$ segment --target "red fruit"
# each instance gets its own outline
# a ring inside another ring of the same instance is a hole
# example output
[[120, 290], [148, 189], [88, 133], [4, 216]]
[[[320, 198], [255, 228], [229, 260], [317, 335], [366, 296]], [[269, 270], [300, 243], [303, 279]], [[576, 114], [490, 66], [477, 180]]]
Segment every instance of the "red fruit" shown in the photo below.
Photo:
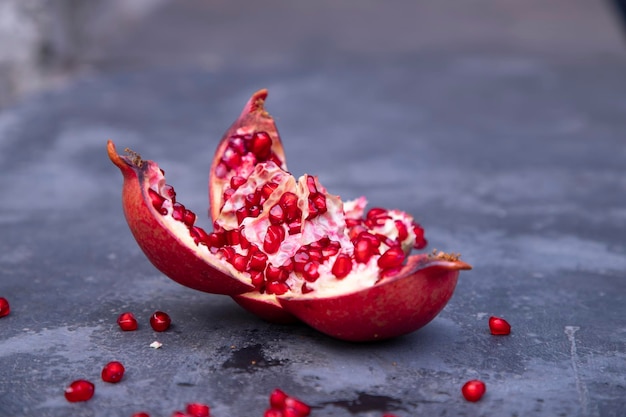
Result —
[[9, 315], [10, 311], [10, 307], [9, 303], [7, 299], [3, 297], [0, 297], [0, 318]]
[[179, 283], [206, 292], [230, 295], [241, 306], [267, 320], [285, 323], [298, 319], [331, 336], [347, 340], [360, 341], [389, 338], [416, 330], [434, 318], [452, 296], [460, 270], [472, 268], [457, 256], [443, 253], [410, 255], [411, 249], [424, 247], [423, 230], [408, 213], [375, 207], [366, 213], [364, 197], [344, 203], [340, 198], [327, 192], [316, 176], [305, 175], [296, 180], [286, 169], [284, 151], [273, 120], [264, 108], [267, 91], [261, 90], [253, 95], [240, 116], [228, 130], [219, 144], [211, 166], [209, 187], [210, 213], [215, 230], [208, 233], [194, 224], [196, 216], [174, 199], [175, 192], [156, 163], [144, 160], [130, 150], [126, 156], [118, 155], [112, 142], [108, 144], [108, 155], [125, 177], [122, 199], [127, 222], [139, 245], [157, 268]]
[[120, 328], [124, 331], [133, 331], [138, 329], [138, 325], [137, 321], [132, 312], [124, 312], [118, 317], [117, 322]]
[[158, 332], [162, 332], [167, 330], [171, 324], [171, 320], [170, 316], [166, 313], [161, 311], [155, 311], [150, 318], [150, 324], [153, 329]]
[[480, 400], [486, 391], [486, 386], [482, 381], [478, 380], [470, 380], [463, 385], [462, 390], [463, 395], [466, 400], [472, 402], [476, 402]]
[[124, 375], [125, 369], [122, 363], [116, 361], [112, 361], [105, 365], [102, 371], [101, 376], [103, 381], [111, 383], [116, 383], [120, 382]]
[[147, 413], [143, 412], [137, 412], [139, 413], [135, 413], [130, 417], [149, 417], [151, 416]]
[[186, 411], [189, 416], [194, 417], [209, 417], [210, 415], [210, 409], [208, 405], [200, 403], [189, 403], [186, 407]]
[[511, 327], [509, 323], [505, 320], [501, 318], [493, 316], [489, 318], [489, 325], [490, 331], [492, 335], [509, 335], [511, 331]]
[[77, 402], [88, 401], [93, 397], [95, 390], [94, 384], [86, 380], [81, 379], [72, 382], [65, 390], [65, 396], [68, 402]]
[[289, 396], [283, 391], [279, 389], [275, 389], [270, 395], [269, 399], [270, 407], [269, 409], [265, 411], [264, 417], [307, 417], [310, 413], [311, 410], [309, 406], [297, 398]]

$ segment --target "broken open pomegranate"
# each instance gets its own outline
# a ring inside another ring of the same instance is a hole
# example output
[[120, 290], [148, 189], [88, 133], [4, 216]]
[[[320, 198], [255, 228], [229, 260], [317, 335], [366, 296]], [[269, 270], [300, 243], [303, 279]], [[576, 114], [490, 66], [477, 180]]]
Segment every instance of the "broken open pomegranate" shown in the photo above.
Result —
[[252, 96], [240, 116], [221, 139], [211, 167], [209, 183], [210, 213], [214, 228], [210, 233], [196, 225], [196, 215], [178, 201], [173, 187], [166, 183], [164, 173], [155, 162], [144, 160], [135, 152], [127, 150], [126, 155], [119, 155], [112, 141], [108, 143], [108, 155], [124, 176], [122, 199], [126, 219], [138, 244], [156, 267], [175, 281], [201, 291], [232, 296], [239, 305], [267, 320], [283, 323], [301, 320], [322, 332], [340, 339], [355, 341], [384, 339], [412, 332], [428, 323], [441, 311], [452, 295], [460, 270], [472, 268], [454, 255], [439, 253], [408, 255], [412, 250], [426, 247], [423, 229], [405, 212], [375, 207], [366, 211], [366, 198], [344, 202], [337, 196], [328, 193], [315, 176], [305, 175], [297, 179], [287, 171], [283, 147], [273, 120], [264, 107], [267, 91], [261, 90]]

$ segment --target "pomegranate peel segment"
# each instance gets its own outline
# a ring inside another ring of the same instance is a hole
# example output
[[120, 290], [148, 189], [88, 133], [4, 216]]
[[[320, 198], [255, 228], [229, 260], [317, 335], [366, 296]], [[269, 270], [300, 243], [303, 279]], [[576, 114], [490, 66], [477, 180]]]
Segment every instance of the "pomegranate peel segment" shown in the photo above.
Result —
[[289, 312], [310, 326], [321, 332], [338, 339], [357, 342], [382, 340], [410, 333], [428, 324], [445, 306], [452, 296], [461, 270], [470, 270], [471, 266], [459, 260], [447, 260], [443, 257], [422, 254], [409, 257], [406, 264], [396, 276], [384, 279], [374, 286], [350, 293], [324, 298], [318, 298], [311, 295], [303, 296], [278, 296], [279, 303]]
[[[273, 119], [264, 106], [268, 93], [266, 89], [261, 89], [254, 93], [244, 107], [239, 117], [228, 129], [219, 143], [211, 166], [209, 178], [209, 200], [210, 206], [209, 213], [212, 220], [216, 220], [225, 201], [224, 196], [232, 177], [242, 174], [244, 178], [248, 176], [254, 165], [260, 161], [273, 160], [283, 170], [287, 170], [285, 154], [280, 137]], [[253, 159], [252, 155], [259, 157]]]
[[[156, 268], [175, 281], [190, 288], [210, 293], [232, 295], [248, 292], [254, 288], [251, 284], [235, 277], [231, 270], [231, 266], [212, 254], [201, 245], [195, 245], [188, 231], [184, 241], [175, 230], [185, 227], [182, 223], [178, 224], [171, 216], [173, 211], [172, 201], [162, 196], [155, 197], [155, 189], [165, 185], [163, 175], [156, 163], [142, 160], [138, 154], [130, 152], [128, 156], [118, 155], [113, 141], [108, 141], [107, 148], [109, 158], [122, 172], [124, 180], [122, 195], [122, 203], [125, 217], [132, 233], [143, 252]], [[169, 206], [164, 214], [157, 211], [154, 206], [153, 198], [164, 198]]]

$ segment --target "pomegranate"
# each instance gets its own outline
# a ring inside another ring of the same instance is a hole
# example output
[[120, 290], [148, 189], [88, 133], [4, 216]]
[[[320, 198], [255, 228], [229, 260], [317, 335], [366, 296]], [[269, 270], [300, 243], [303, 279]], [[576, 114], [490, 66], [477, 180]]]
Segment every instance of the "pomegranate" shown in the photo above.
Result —
[[3, 297], [0, 297], [0, 318], [7, 316], [10, 312], [10, 307], [9, 303], [7, 299]]
[[476, 402], [480, 400], [486, 391], [486, 387], [483, 381], [477, 380], [470, 380], [463, 385], [462, 390], [463, 395], [466, 400], [472, 402]]
[[264, 417], [305, 417], [309, 416], [311, 409], [309, 405], [294, 397], [288, 395], [283, 391], [277, 388], [271, 393], [269, 398], [270, 408], [265, 411]]
[[209, 232], [196, 225], [196, 215], [179, 202], [173, 187], [166, 182], [164, 173], [155, 162], [142, 159], [139, 154], [127, 149], [125, 155], [119, 155], [112, 141], [108, 142], [108, 156], [122, 172], [124, 179], [122, 198], [125, 217], [136, 240], [150, 261], [162, 272], [183, 285], [206, 292], [229, 295], [241, 306], [267, 320], [283, 323], [301, 320], [320, 331], [340, 339], [355, 341], [384, 339], [412, 332], [428, 323], [441, 311], [452, 295], [460, 270], [472, 268], [457, 255], [438, 252], [409, 255], [413, 249], [423, 249], [426, 245], [423, 228], [407, 213], [377, 207], [367, 210], [365, 197], [345, 202], [325, 190], [316, 177], [308, 174], [296, 179], [287, 171], [283, 147], [273, 120], [263, 106], [268, 91], [260, 90], [249, 100], [240, 116], [227, 131], [219, 144], [211, 166], [209, 181], [210, 214], [214, 229]]
[[505, 320], [501, 318], [493, 316], [489, 318], [489, 325], [490, 331], [492, 335], [509, 335], [511, 331], [511, 327], [509, 323]]
[[81, 402], [90, 400], [94, 396], [95, 388], [94, 384], [86, 380], [80, 379], [72, 382], [65, 390], [65, 396], [68, 402]]

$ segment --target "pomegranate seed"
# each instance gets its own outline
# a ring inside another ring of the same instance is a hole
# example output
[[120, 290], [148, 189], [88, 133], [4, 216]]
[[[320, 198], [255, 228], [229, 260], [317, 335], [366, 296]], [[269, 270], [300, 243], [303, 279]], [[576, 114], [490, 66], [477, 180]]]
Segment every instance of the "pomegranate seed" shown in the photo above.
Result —
[[340, 248], [340, 246], [339, 242], [333, 241], [327, 246], [322, 249], [322, 254], [325, 260], [326, 259], [335, 255], [339, 252]]
[[7, 299], [3, 297], [0, 297], [0, 318], [9, 315], [10, 311], [10, 307], [9, 303]]
[[303, 270], [303, 275], [304, 279], [310, 282], [313, 282], [318, 279], [320, 275], [318, 270], [319, 266], [319, 263], [315, 261], [312, 261], [305, 264]]
[[189, 417], [187, 413], [177, 410], [178, 411], [174, 411], [171, 415], [171, 417]]
[[216, 168], [215, 170], [215, 174], [218, 178], [223, 179], [227, 176], [229, 169], [224, 163], [219, 163]]
[[193, 239], [196, 245], [198, 245], [201, 243], [205, 244], [205, 245], [209, 244], [210, 239], [209, 238], [208, 234], [201, 228], [196, 226], [194, 226], [190, 228], [190, 235]]
[[226, 148], [222, 157], [221, 162], [231, 169], [237, 169], [241, 164], [241, 156], [237, 152], [230, 148]]
[[302, 229], [302, 224], [301, 219], [299, 216], [301, 216], [301, 213], [300, 213], [297, 218], [287, 224], [288, 230], [288, 234], [291, 235], [301, 233]]
[[417, 224], [413, 224], [413, 230], [415, 235], [415, 239], [414, 248], [420, 250], [418, 249], [422, 249], [427, 246], [427, 241], [424, 237], [424, 232], [423, 228], [419, 225]]
[[284, 267], [276, 267], [272, 264], [268, 264], [266, 271], [266, 276], [268, 281], [281, 282], [286, 281], [289, 275], [289, 271]]
[[300, 248], [293, 257], [294, 267], [294, 271], [299, 273], [303, 273], [304, 271], [304, 267], [309, 260], [310, 258], [309, 254], [306, 251], [306, 249]]
[[248, 264], [248, 260], [246, 256], [236, 253], [230, 261], [237, 271], [242, 272], [246, 271], [246, 269]]
[[299, 207], [298, 209], [298, 198], [295, 193], [289, 192], [285, 192], [281, 197], [279, 201], [279, 205], [284, 209], [285, 215], [285, 219], [288, 221], [293, 221], [301, 216], [301, 212], [298, 216]]
[[221, 256], [227, 261], [229, 261], [233, 258], [236, 253], [234, 248], [229, 246], [221, 248], [220, 248], [217, 253]]
[[270, 196], [273, 191], [278, 187], [278, 184], [274, 183], [265, 183], [261, 188], [261, 196], [266, 199]]
[[153, 329], [158, 332], [162, 332], [167, 330], [170, 326], [171, 322], [171, 318], [167, 313], [160, 311], [155, 311], [150, 318], [150, 324]]
[[251, 283], [259, 290], [261, 289], [265, 281], [265, 277], [263, 273], [263, 271], [251, 271], [250, 273], [251, 279]]
[[223, 198], [225, 202], [226, 201], [230, 199], [235, 192], [235, 190], [231, 188], [224, 190]]
[[250, 256], [250, 261], [249, 266], [251, 270], [258, 271], [264, 271], [267, 263], [268, 258], [266, 254], [260, 251], [257, 251]]
[[354, 258], [357, 263], [367, 263], [371, 258], [374, 253], [371, 244], [368, 239], [358, 239], [357, 237], [357, 241], [354, 245]]
[[283, 412], [280, 410], [273, 409], [269, 409], [265, 411], [264, 416], [265, 417], [284, 417]]
[[480, 400], [486, 391], [486, 386], [482, 381], [478, 380], [470, 380], [464, 384], [461, 391], [463, 395], [466, 400], [472, 402], [476, 402]]
[[171, 185], [166, 184], [161, 187], [161, 195], [166, 196], [164, 197], [168, 198], [174, 203], [176, 199], [176, 193], [174, 189]]
[[219, 248], [220, 248], [226, 245], [226, 239], [225, 232], [211, 232], [207, 237], [207, 241], [210, 247]]
[[320, 193], [316, 193], [311, 199], [312, 202], [315, 207], [318, 214], [319, 216], [327, 211], [326, 200], [326, 196]]
[[351, 272], [352, 266], [352, 260], [349, 255], [345, 254], [341, 254], [337, 256], [337, 257], [331, 271], [336, 278], [340, 279], [344, 278]]
[[101, 376], [103, 381], [111, 383], [116, 383], [120, 382], [124, 375], [125, 369], [122, 363], [116, 361], [112, 361], [105, 365], [102, 371]]
[[260, 192], [253, 192], [255, 193], [250, 193], [246, 195], [245, 200], [245, 205], [247, 208], [260, 205], [262, 196]]
[[378, 266], [382, 269], [387, 269], [396, 268], [402, 265], [404, 261], [405, 257], [403, 250], [399, 247], [391, 247], [384, 253], [380, 257], [377, 262]]
[[289, 286], [285, 283], [283, 282], [273, 281], [268, 283], [267, 284], [266, 289], [268, 294], [270, 294], [281, 295], [285, 293], [289, 290]]
[[294, 410], [297, 416], [308, 416], [311, 410], [309, 406], [296, 398], [292, 397], [288, 397], [285, 401], [285, 408]]
[[509, 335], [511, 331], [511, 327], [509, 323], [505, 320], [501, 318], [493, 316], [489, 318], [489, 325], [490, 331], [492, 335]]
[[387, 217], [388, 219], [388, 212], [386, 209], [378, 207], [373, 207], [375, 208], [370, 209], [366, 216], [368, 220], [372, 220], [380, 218]]
[[162, 196], [157, 192], [151, 188], [147, 190], [152, 203], [153, 208], [162, 215], [166, 215], [168, 210], [162, 207], [164, 203], [166, 200], [166, 198]]
[[263, 248], [266, 253], [271, 254], [278, 252], [281, 244], [285, 237], [285, 231], [283, 227], [279, 225], [270, 225], [267, 230], [264, 240], [263, 244]]
[[398, 236], [397, 240], [402, 243], [408, 236], [408, 230], [405, 224], [400, 220], [395, 220], [395, 225], [398, 232]]
[[243, 137], [241, 136], [233, 136], [229, 139], [229, 143], [228, 147], [239, 154], [242, 155], [245, 153], [246, 149], [245, 143]]
[[186, 407], [186, 411], [190, 416], [195, 417], [209, 417], [210, 415], [210, 409], [208, 405], [200, 403], [189, 403]]
[[244, 206], [236, 210], [235, 215], [236, 213], [237, 223], [238, 225], [242, 225], [241, 224], [245, 218], [249, 216], [249, 212], [247, 208]]
[[250, 143], [250, 152], [252, 152], [259, 161], [264, 161], [270, 158], [272, 152], [271, 148], [272, 144], [272, 140], [270, 136], [265, 132], [255, 132]]
[[137, 412], [139, 413], [135, 413], [130, 417], [150, 417], [150, 415], [148, 413], [144, 412]]
[[308, 286], [306, 282], [304, 282], [301, 287], [301, 290], [302, 294], [306, 294], [311, 292], [314, 290]]
[[284, 408], [285, 406], [285, 401], [288, 397], [286, 393], [283, 391], [277, 388], [270, 394], [269, 401], [271, 408], [280, 409]]
[[347, 228], [352, 228], [361, 225], [363, 221], [362, 219], [356, 219], [346, 218], [345, 220]]
[[279, 204], [275, 204], [275, 205], [271, 207], [269, 213], [268, 218], [271, 224], [275, 225], [279, 225], [283, 223], [284, 223], [285, 218], [285, 214], [283, 209]]
[[239, 188], [241, 186], [247, 182], [246, 178], [239, 176], [233, 176], [230, 180], [230, 184], [231, 188], [235, 190]]
[[77, 402], [88, 401], [93, 397], [95, 390], [94, 384], [86, 380], [81, 379], [72, 382], [65, 390], [65, 396], [68, 402]]
[[137, 330], [138, 326], [137, 321], [132, 312], [124, 312], [118, 317], [117, 322], [120, 328], [124, 331], [132, 331]]
[[307, 175], [306, 181], [308, 190], [310, 194], [315, 194], [319, 191], [318, 190], [315, 183], [315, 177], [313, 176]]
[[241, 237], [241, 233], [240, 229], [233, 229], [225, 232], [226, 240], [228, 244], [228, 245], [233, 246], [240, 244]]

